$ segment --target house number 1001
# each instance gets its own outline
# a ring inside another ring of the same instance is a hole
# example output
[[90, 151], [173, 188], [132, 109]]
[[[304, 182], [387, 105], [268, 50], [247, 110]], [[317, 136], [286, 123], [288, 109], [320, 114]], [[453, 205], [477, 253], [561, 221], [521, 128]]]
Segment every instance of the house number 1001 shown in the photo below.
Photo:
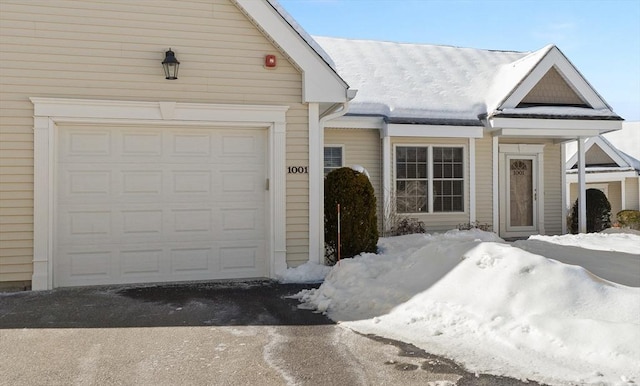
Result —
[[288, 167], [288, 174], [308, 174], [308, 167], [304, 166], [294, 166], [292, 167]]

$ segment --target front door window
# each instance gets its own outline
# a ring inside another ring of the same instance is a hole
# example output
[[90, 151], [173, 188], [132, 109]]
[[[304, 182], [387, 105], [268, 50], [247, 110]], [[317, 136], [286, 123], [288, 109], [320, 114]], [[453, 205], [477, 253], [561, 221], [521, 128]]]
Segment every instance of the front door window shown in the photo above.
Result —
[[534, 202], [533, 163], [533, 159], [510, 159], [509, 164], [509, 174], [510, 196], [509, 202], [510, 216], [510, 223], [511, 227], [530, 227], [534, 225]]

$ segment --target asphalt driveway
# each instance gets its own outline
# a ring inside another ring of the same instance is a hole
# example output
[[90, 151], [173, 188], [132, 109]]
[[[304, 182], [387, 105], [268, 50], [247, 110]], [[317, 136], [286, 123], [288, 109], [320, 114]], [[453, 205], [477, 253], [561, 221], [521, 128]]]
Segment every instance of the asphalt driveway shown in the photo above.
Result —
[[296, 300], [286, 297], [311, 286], [278, 284], [268, 281], [233, 283], [197, 283], [165, 285], [72, 288], [40, 292], [0, 293], [0, 385], [383, 385], [510, 385], [525, 384], [516, 380], [468, 373], [451, 361], [431, 355], [410, 345], [374, 337], [365, 337], [337, 325], [322, 315], [298, 309]]

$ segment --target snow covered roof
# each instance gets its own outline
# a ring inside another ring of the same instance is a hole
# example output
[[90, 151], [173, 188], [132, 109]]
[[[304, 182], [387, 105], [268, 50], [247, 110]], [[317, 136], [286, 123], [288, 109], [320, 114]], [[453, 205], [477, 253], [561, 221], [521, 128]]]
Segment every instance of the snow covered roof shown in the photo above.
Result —
[[501, 51], [433, 45], [321, 37], [313, 37], [331, 57], [340, 76], [353, 88], [358, 90], [357, 97], [350, 103], [349, 115], [374, 115], [386, 117], [390, 122], [482, 125], [479, 118], [491, 115], [515, 116], [523, 113], [528, 117], [621, 119], [609, 109], [597, 109], [573, 107], [539, 107], [498, 110], [513, 92], [551, 51], [557, 51], [556, 46], [550, 45], [533, 52]]

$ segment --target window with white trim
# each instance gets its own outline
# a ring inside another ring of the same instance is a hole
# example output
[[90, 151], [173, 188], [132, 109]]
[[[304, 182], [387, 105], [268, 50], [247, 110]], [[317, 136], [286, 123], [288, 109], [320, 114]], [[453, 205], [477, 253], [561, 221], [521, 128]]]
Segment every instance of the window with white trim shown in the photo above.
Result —
[[423, 213], [464, 212], [464, 174], [463, 157], [464, 151], [463, 147], [424, 146], [396, 146], [396, 209], [398, 213]]
[[332, 171], [339, 168], [343, 167], [343, 150], [342, 146], [324, 146], [324, 174], [325, 176]]

